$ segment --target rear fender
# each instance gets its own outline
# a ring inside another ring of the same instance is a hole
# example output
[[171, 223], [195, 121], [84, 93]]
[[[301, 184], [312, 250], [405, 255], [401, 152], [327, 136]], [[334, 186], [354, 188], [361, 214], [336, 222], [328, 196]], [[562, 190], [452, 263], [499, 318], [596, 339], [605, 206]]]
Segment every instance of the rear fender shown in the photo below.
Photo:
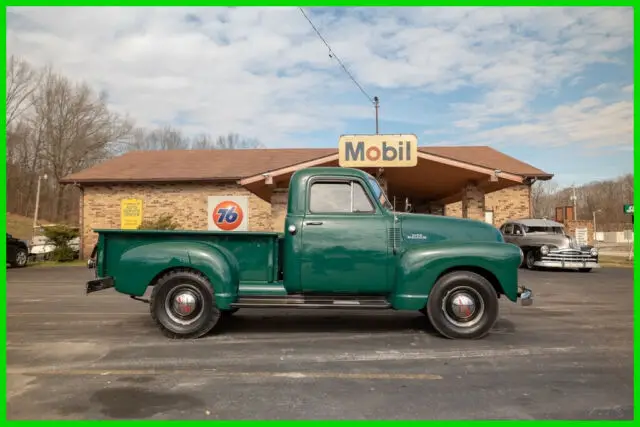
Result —
[[503, 294], [511, 301], [517, 301], [518, 270], [520, 263], [520, 251], [516, 246], [499, 242], [442, 242], [411, 248], [404, 252], [398, 263], [395, 290], [389, 301], [395, 309], [404, 310], [420, 310], [425, 306], [430, 292], [439, 277], [448, 270], [467, 268], [471, 270], [489, 272], [496, 280]]
[[108, 265], [108, 275], [114, 278], [116, 291], [129, 295], [142, 296], [146, 291], [148, 286], [152, 285], [155, 280], [167, 271], [179, 268], [188, 268], [196, 270], [205, 275], [212, 284], [217, 306], [222, 309], [227, 309], [237, 296], [239, 284], [239, 269], [237, 259], [227, 250], [214, 244], [182, 241], [159, 242], [140, 245], [124, 252], [115, 266]]

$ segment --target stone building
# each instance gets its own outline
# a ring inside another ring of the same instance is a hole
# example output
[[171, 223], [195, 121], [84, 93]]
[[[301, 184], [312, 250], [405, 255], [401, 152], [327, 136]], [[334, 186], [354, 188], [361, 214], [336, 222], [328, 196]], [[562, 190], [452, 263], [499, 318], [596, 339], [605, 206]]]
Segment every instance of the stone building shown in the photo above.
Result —
[[[142, 199], [144, 219], [151, 219], [165, 213], [171, 214], [184, 230], [208, 230], [208, 197], [213, 196], [247, 196], [247, 222], [249, 231], [282, 231], [288, 195], [287, 189], [290, 177], [298, 169], [317, 166], [338, 166], [338, 149], [313, 149], [190, 150], [131, 152], [64, 178], [60, 183], [78, 186], [82, 192], [80, 206], [82, 254], [87, 257], [98, 238], [92, 230], [100, 228], [120, 228], [121, 199]], [[417, 166], [410, 168], [388, 168], [384, 170], [366, 170], [380, 181], [398, 210], [404, 211], [408, 201], [413, 212], [462, 217], [487, 221], [498, 227], [508, 218], [531, 217], [530, 185], [535, 181], [551, 179], [552, 175], [486, 146], [461, 147], [419, 147]]]

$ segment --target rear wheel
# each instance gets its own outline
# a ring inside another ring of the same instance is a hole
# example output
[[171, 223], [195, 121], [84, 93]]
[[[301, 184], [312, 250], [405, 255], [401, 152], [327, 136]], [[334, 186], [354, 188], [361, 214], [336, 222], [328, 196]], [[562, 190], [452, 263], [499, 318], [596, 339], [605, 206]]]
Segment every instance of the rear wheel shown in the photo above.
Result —
[[198, 338], [208, 333], [218, 322], [222, 313], [215, 307], [215, 298], [212, 287], [208, 279], [200, 273], [188, 270], [175, 270], [163, 275], [156, 283], [151, 294], [150, 308], [151, 316], [165, 336], [174, 339], [189, 339]]
[[480, 275], [469, 271], [456, 271], [441, 277], [434, 286], [429, 296], [426, 307], [426, 313], [433, 327], [442, 335], [451, 339], [478, 339], [487, 335], [497, 320], [498, 314], [498, 295], [490, 282]]

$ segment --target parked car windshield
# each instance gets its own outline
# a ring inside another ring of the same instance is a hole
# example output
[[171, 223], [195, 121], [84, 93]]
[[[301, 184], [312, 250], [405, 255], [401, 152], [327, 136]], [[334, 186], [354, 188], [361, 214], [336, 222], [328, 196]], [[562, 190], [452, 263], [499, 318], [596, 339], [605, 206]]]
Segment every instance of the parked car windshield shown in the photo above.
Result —
[[546, 227], [536, 226], [526, 226], [524, 231], [528, 234], [533, 233], [557, 234], [564, 234], [564, 231], [562, 227], [554, 227], [550, 226]]
[[374, 194], [374, 195], [386, 209], [393, 210], [393, 206], [389, 201], [386, 195], [375, 178], [369, 175], [368, 178], [369, 181]]

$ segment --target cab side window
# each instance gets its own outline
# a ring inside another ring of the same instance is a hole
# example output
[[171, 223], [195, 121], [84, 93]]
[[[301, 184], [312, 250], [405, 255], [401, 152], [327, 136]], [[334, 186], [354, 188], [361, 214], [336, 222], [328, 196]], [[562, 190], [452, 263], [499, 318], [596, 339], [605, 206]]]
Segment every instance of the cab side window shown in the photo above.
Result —
[[508, 235], [514, 234], [513, 233], [513, 224], [508, 224], [504, 226], [503, 227], [503, 234]]
[[368, 196], [363, 187], [357, 182], [316, 182], [311, 185], [310, 192], [309, 209], [311, 213], [371, 213], [375, 211], [374, 206]]

